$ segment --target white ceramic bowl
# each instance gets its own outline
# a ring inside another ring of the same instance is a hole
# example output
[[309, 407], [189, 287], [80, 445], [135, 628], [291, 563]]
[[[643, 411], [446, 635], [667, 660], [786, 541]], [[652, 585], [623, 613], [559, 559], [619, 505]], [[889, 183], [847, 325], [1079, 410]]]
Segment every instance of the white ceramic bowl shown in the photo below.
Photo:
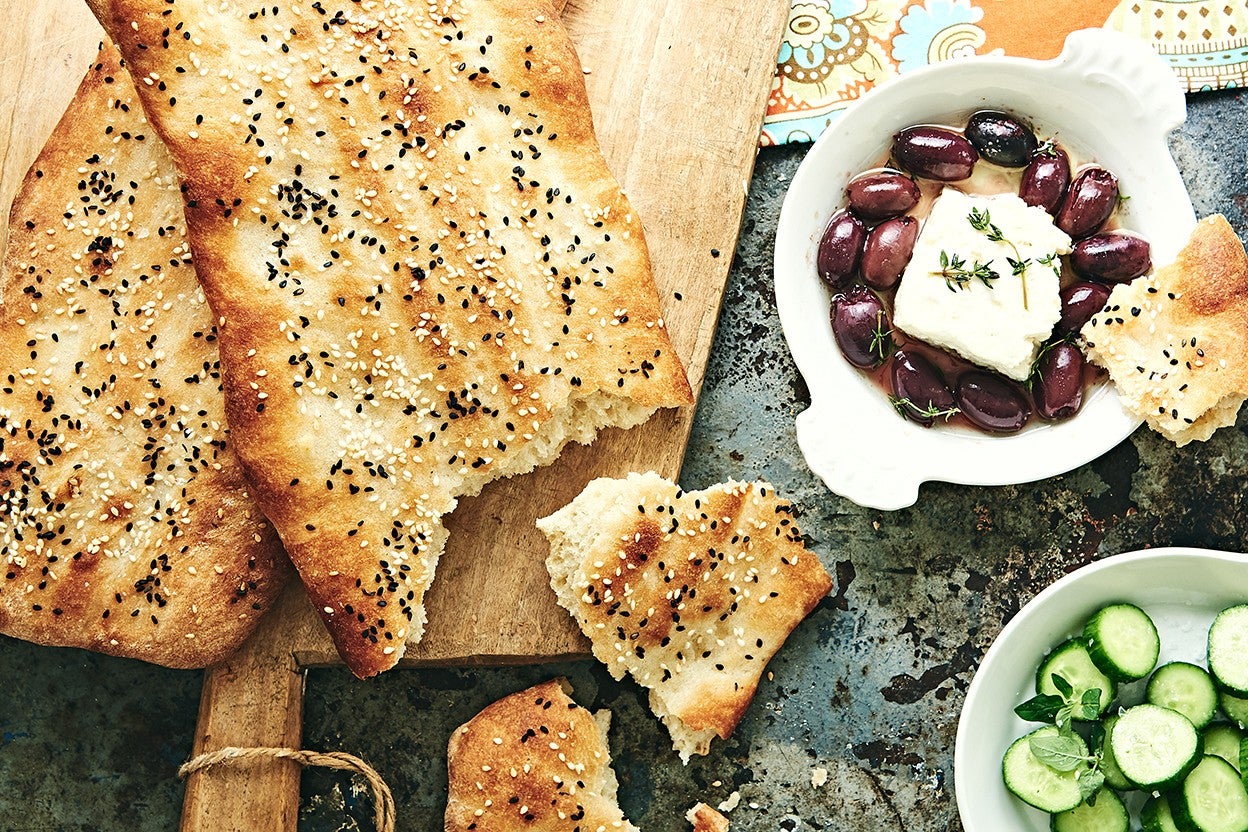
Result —
[[1190, 201], [1165, 139], [1185, 119], [1185, 99], [1169, 68], [1145, 45], [1133, 38], [1106, 30], [1081, 30], [1068, 36], [1062, 56], [1048, 62], [1002, 57], [981, 57], [939, 64], [901, 76], [869, 92], [815, 143], [799, 168], [783, 204], [775, 248], [776, 293], [783, 330], [795, 360], [811, 392], [812, 406], [797, 417], [797, 438], [809, 467], [835, 492], [865, 506], [893, 510], [914, 504], [920, 483], [930, 480], [982, 485], [1022, 483], [1066, 472], [1099, 456], [1127, 437], [1140, 421], [1125, 411], [1110, 384], [1096, 390], [1076, 417], [1064, 423], [1033, 426], [1013, 436], [989, 436], [962, 429], [926, 429], [898, 416], [877, 386], [845, 361], [836, 347], [829, 323], [830, 294], [816, 274], [817, 243], [831, 215], [844, 205], [844, 187], [853, 175], [878, 164], [898, 129], [920, 123], [961, 123], [974, 110], [997, 107], [1030, 117], [1041, 136], [1053, 135], [1077, 156], [1098, 161], [1118, 176], [1122, 193], [1129, 197], [1120, 215], [1125, 226], [1149, 238], [1155, 263], [1169, 262], [1185, 242], [1195, 221]]
[[[1049, 832], [1049, 816], [1024, 804], [1005, 789], [1001, 773], [1002, 757], [1012, 741], [1040, 726], [1017, 718], [1012, 708], [1034, 695], [1035, 672], [1044, 656], [1062, 641], [1078, 633], [1088, 618], [1104, 605], [1122, 601], [1137, 604], [1153, 618], [1161, 638], [1159, 665], [1172, 661], [1205, 662], [1207, 630], [1218, 612], [1227, 606], [1248, 601], [1248, 555], [1183, 548], [1166, 548], [1130, 553], [1107, 558], [1073, 572], [1042, 591], [1009, 622], [987, 652], [969, 688], [959, 722], [954, 757], [954, 780], [957, 804], [965, 832]], [[1143, 699], [1142, 682], [1120, 689], [1120, 700], [1133, 704]], [[1128, 804], [1135, 811], [1141, 801], [1137, 798]]]

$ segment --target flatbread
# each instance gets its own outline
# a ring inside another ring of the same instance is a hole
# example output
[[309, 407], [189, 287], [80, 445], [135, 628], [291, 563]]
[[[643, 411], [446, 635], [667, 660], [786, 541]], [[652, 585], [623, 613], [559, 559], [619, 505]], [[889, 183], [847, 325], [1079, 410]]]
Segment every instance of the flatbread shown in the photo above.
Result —
[[1248, 260], [1242, 243], [1222, 214], [1203, 218], [1175, 262], [1113, 290], [1104, 310], [1095, 315], [1081, 331], [1089, 360], [1107, 369], [1125, 406], [1178, 446], [1207, 439], [1220, 427], [1232, 425], [1248, 391]]
[[729, 828], [729, 820], [717, 811], [704, 803], [698, 803], [686, 813], [686, 818], [692, 825], [693, 832], [727, 832]]
[[639, 221], [609, 173], [595, 141], [579, 61], [548, 0], [412, 0], [408, 2], [292, 0], [253, 6], [214, 0], [90, 0], [95, 13], [132, 63], [145, 108], [183, 175], [189, 232], [201, 281], [218, 320], [227, 411], [239, 455], [344, 660], [360, 677], [386, 670], [424, 630], [424, 597], [446, 537], [441, 518], [487, 482], [550, 462], [568, 441], [588, 442], [603, 425], [638, 425], [657, 407], [690, 404], [691, 391], [664, 327]]
[[508, 696], [490, 705], [452, 734], [448, 748], [448, 803], [444, 819], [446, 832], [572, 832], [579, 830], [638, 832], [624, 817], [616, 801], [617, 779], [611, 767], [607, 736], [610, 712], [591, 713], [570, 699], [564, 680], [553, 680]]
[[0, 633], [44, 644], [81, 647], [176, 667], [201, 667], [223, 659], [248, 636], [292, 572], [275, 534], [251, 498], [227, 437], [213, 318], [195, 279], [172, 162], [146, 122], [118, 53], [106, 46], [26, 178], [12, 206], [7, 250], [0, 281], [0, 499], [5, 509], [0, 515]]
[[617, 680], [627, 673], [650, 690], [650, 708], [664, 721], [682, 758], [707, 753], [713, 736], [728, 737], [747, 709], [766, 665], [791, 632], [829, 591], [833, 583], [816, 556], [805, 549], [789, 504], [779, 500], [770, 484], [731, 482], [688, 494], [652, 472], [592, 481], [572, 503], [537, 524], [552, 544], [547, 564], [559, 603], [572, 614], [592, 644], [594, 654]]

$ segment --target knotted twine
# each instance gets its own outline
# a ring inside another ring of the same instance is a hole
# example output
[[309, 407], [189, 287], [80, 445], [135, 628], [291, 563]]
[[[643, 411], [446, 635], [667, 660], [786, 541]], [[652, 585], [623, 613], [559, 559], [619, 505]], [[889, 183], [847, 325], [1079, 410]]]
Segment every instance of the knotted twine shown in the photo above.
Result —
[[378, 832], [395, 832], [395, 804], [389, 787], [375, 770], [360, 758], [343, 752], [320, 752], [274, 747], [225, 747], [218, 750], [198, 755], [182, 765], [178, 771], [179, 777], [184, 778], [197, 771], [220, 765], [230, 765], [256, 759], [288, 759], [302, 766], [315, 766], [356, 772], [364, 777], [373, 793], [375, 814], [375, 825]]

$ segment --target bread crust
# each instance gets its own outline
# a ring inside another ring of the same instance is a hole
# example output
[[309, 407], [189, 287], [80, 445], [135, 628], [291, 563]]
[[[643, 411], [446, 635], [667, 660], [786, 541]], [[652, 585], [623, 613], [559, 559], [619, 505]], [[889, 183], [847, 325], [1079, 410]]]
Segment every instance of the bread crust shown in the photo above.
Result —
[[692, 832], [728, 832], [729, 826], [729, 820], [713, 808], [704, 803], [698, 803], [686, 813], [686, 818], [692, 825]]
[[228, 419], [244, 466], [344, 659], [358, 676], [390, 668], [424, 629], [423, 601], [446, 535], [440, 518], [487, 482], [550, 462], [567, 441], [588, 442], [603, 425], [634, 426], [656, 407], [689, 404], [692, 393], [664, 328], [639, 221], [607, 170], [594, 138], [580, 64], [549, 0], [321, 3], [299, 0], [253, 7], [212, 0], [91, 0], [91, 7], [134, 67], [146, 110], [182, 173], [188, 223], [199, 276], [219, 321]]
[[1222, 214], [1200, 220], [1175, 262], [1113, 290], [1105, 307], [1081, 331], [1089, 360], [1107, 369], [1126, 407], [1145, 420], [1155, 430], [1178, 445], [1207, 440], [1218, 428], [1234, 424], [1241, 404], [1248, 395], [1248, 261], [1243, 244]]
[[569, 698], [564, 680], [553, 680], [508, 696], [490, 705], [452, 734], [448, 746], [448, 802], [444, 820], [446, 832], [572, 832], [577, 829], [637, 831], [616, 804], [616, 783], [605, 738], [608, 713], [591, 714]]
[[132, 83], [116, 49], [104, 45], [75, 97], [26, 177], [11, 208], [9, 237], [0, 283], [0, 365], [6, 368], [0, 391], [0, 530], [0, 632], [41, 644], [80, 647], [175, 667], [201, 667], [220, 661], [239, 646], [274, 602], [291, 571], [274, 531], [254, 503], [227, 436], [212, 315], [194, 277], [172, 162], [143, 117]]
[[623, 480], [596, 479], [569, 505], [537, 523], [553, 546], [547, 564], [558, 600], [572, 614], [592, 644], [594, 654], [617, 680], [627, 673], [651, 691], [650, 704], [667, 725], [682, 756], [708, 753], [710, 736], [729, 737], [748, 707], [767, 663], [797, 625], [831, 589], [833, 582], [814, 554], [806, 550], [789, 504], [779, 499], [770, 484], [729, 482], [700, 492], [684, 492], [654, 473], [632, 474]]

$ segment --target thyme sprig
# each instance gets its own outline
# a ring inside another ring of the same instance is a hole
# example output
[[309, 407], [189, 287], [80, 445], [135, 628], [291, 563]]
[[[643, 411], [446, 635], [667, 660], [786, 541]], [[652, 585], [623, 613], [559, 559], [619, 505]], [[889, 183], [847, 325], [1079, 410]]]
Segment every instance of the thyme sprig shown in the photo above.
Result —
[[1056, 251], [1038, 258], [1036, 262], [1042, 265], [1048, 266], [1053, 270], [1056, 277], [1060, 280], [1062, 272], [1062, 266], [1059, 256]]
[[940, 408], [930, 401], [925, 407], [921, 407], [906, 397], [889, 396], [889, 400], [894, 409], [904, 418], [915, 417], [921, 420], [933, 420], [940, 417], [947, 421], [955, 415], [961, 412], [960, 408], [954, 406], [947, 408]]
[[882, 363], [893, 350], [892, 329], [886, 326], [884, 313], [881, 309], [877, 314], [876, 325], [872, 331], [869, 346], [869, 352], [879, 358], [877, 363]]
[[1009, 246], [1014, 252], [1014, 258], [1006, 258], [1012, 270], [1012, 274], [1019, 277], [1022, 291], [1023, 308], [1028, 310], [1028, 300], [1026, 280], [1026, 269], [1031, 263], [1030, 258], [1024, 258], [1015, 243], [1006, 238], [1001, 228], [992, 222], [989, 211], [972, 208], [967, 217], [972, 228], [985, 234], [988, 240], [992, 242], [1000, 242]]
[[942, 250], [939, 257], [941, 269], [933, 274], [943, 277], [950, 291], [956, 291], [967, 286], [973, 279], [977, 279], [990, 288], [993, 281], [999, 279], [1000, 275], [990, 267], [992, 262], [982, 263], [975, 261], [968, 270], [964, 259], [956, 253], [952, 254]]

